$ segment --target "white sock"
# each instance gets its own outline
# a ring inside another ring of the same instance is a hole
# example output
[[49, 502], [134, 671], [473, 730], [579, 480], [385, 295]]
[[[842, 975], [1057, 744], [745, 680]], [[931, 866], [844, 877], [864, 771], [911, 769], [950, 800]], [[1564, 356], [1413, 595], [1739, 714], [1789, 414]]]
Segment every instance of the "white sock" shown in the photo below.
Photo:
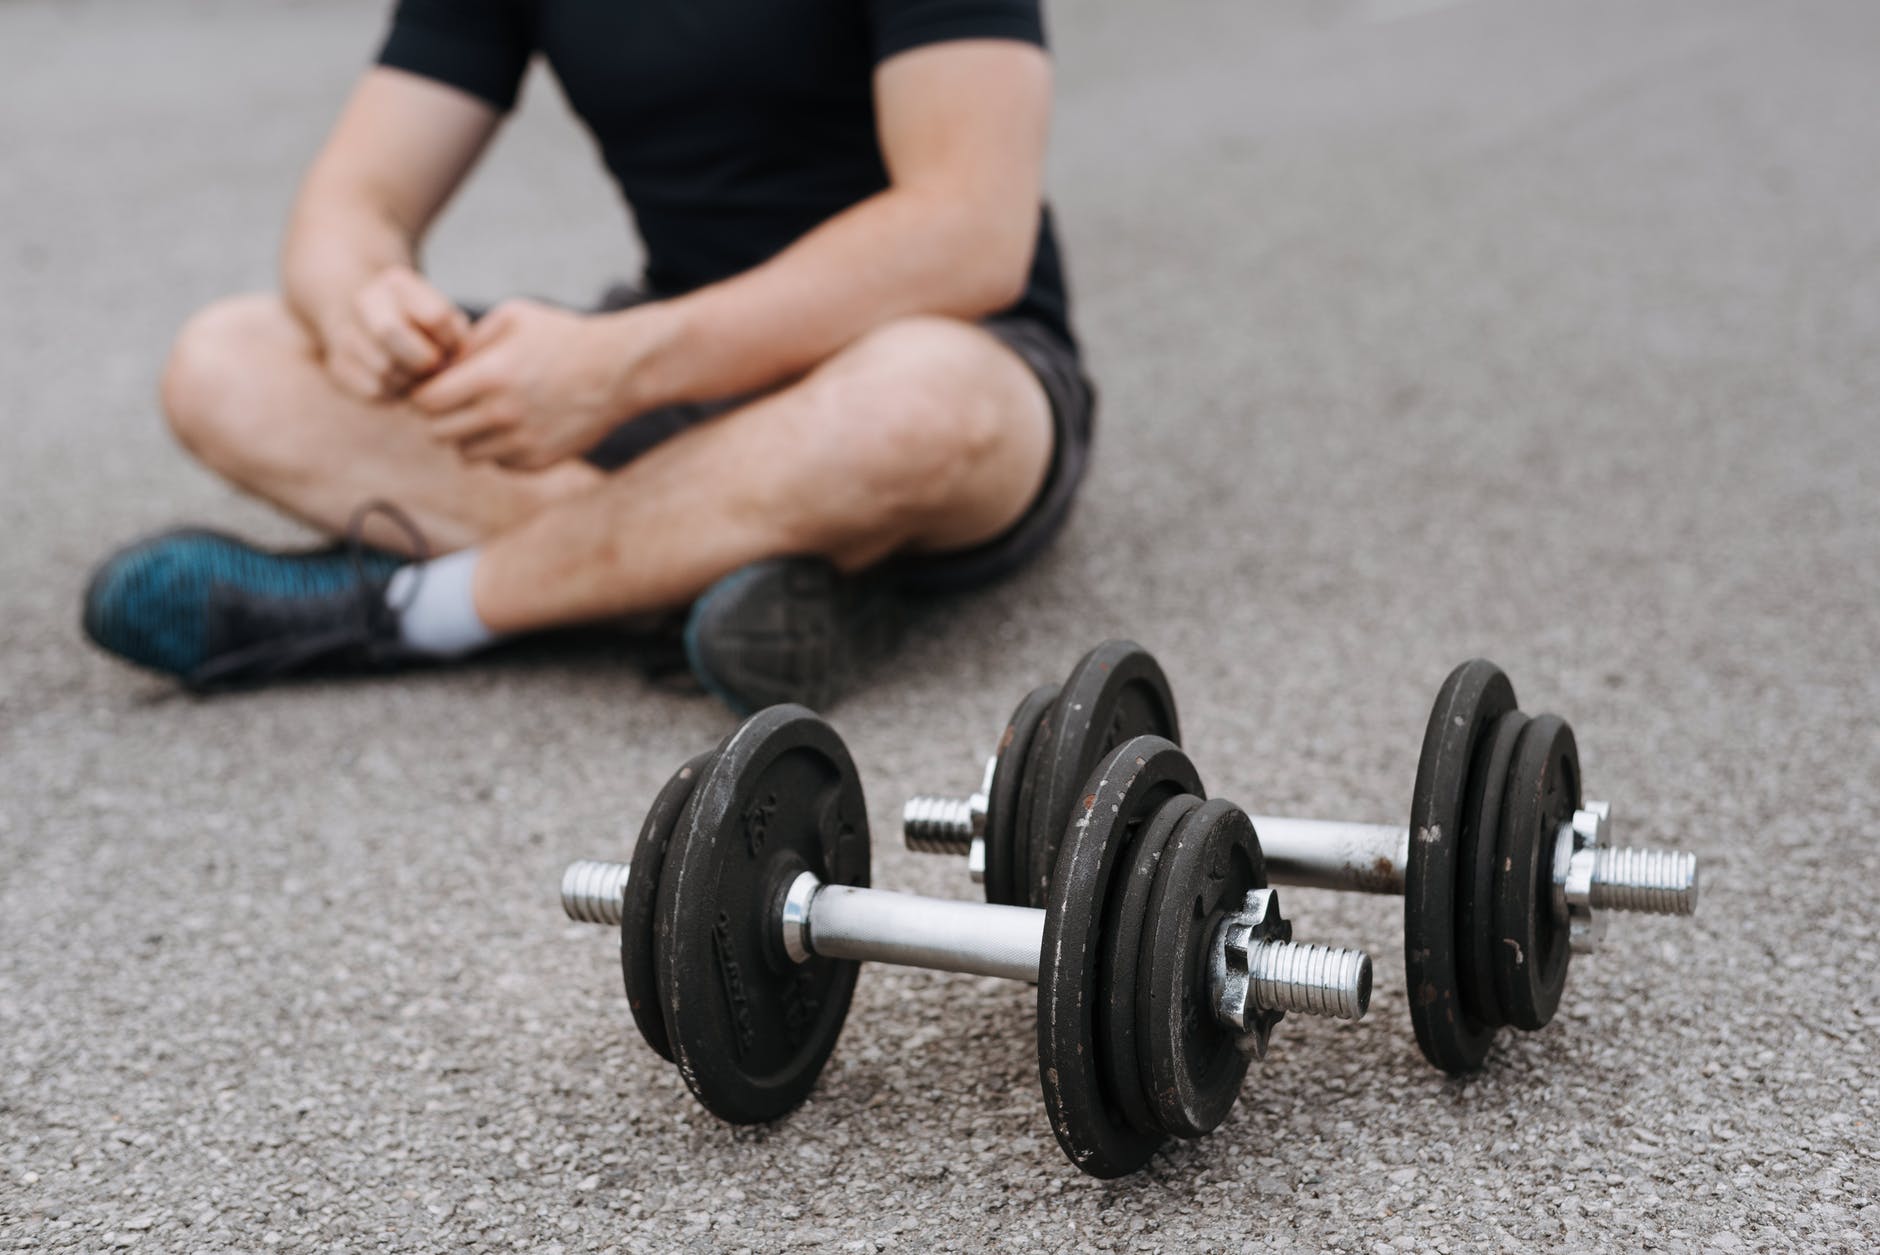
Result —
[[425, 563], [406, 565], [395, 572], [386, 590], [387, 603], [397, 616], [402, 645], [416, 653], [449, 658], [465, 655], [492, 644], [498, 637], [477, 616], [472, 593], [472, 576], [480, 551], [471, 547]]

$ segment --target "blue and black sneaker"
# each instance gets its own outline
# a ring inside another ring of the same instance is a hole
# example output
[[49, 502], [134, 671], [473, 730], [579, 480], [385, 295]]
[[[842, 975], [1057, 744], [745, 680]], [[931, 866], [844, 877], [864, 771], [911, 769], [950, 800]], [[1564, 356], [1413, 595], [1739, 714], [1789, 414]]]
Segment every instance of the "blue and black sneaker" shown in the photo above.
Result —
[[94, 643], [127, 661], [174, 677], [195, 691], [253, 685], [293, 674], [379, 669], [411, 660], [400, 647], [396, 615], [385, 600], [392, 573], [410, 560], [360, 543], [355, 526], [353, 539], [317, 549], [287, 552], [267, 551], [220, 532], [196, 529], [172, 531], [140, 541], [106, 559], [93, 574], [84, 597], [83, 628]]
[[777, 703], [796, 702], [820, 711], [839, 698], [859, 671], [886, 656], [898, 643], [905, 624], [904, 604], [885, 581], [867, 576], [845, 576], [824, 558], [790, 557], [753, 563], [721, 578], [695, 601], [684, 630], [684, 648], [692, 672], [702, 686], [742, 716]]

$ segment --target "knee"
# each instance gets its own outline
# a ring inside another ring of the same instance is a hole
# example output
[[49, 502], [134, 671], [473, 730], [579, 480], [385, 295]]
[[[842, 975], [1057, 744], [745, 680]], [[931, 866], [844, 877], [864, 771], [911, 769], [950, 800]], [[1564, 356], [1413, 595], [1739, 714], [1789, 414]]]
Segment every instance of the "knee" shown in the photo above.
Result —
[[255, 395], [268, 369], [270, 350], [283, 344], [283, 330], [291, 318], [275, 297], [241, 296], [220, 300], [193, 314], [178, 334], [167, 360], [160, 386], [162, 405], [174, 435], [197, 457], [213, 465], [224, 465], [248, 448], [265, 429], [266, 409]]
[[845, 417], [829, 429], [841, 431], [858, 489], [878, 514], [911, 521], [928, 519], [962, 496], [963, 485], [995, 458], [1009, 428], [1010, 407], [1000, 387], [1003, 350], [980, 329], [944, 317], [899, 320], [875, 331], [852, 347], [839, 367], [829, 372], [813, 402], [819, 410]]

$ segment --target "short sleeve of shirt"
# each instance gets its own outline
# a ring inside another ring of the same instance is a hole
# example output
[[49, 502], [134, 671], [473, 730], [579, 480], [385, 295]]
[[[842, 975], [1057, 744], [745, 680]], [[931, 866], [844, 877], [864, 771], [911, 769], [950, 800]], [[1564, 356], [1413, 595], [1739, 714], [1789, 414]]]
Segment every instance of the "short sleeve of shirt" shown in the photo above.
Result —
[[1042, 46], [1046, 43], [1040, 0], [868, 0], [872, 29], [874, 59], [877, 63], [898, 53], [927, 44], [960, 39], [1010, 39]]
[[393, 15], [390, 33], [379, 56], [379, 64], [424, 76], [474, 95], [505, 112], [513, 107], [534, 48], [534, 0], [399, 0]]

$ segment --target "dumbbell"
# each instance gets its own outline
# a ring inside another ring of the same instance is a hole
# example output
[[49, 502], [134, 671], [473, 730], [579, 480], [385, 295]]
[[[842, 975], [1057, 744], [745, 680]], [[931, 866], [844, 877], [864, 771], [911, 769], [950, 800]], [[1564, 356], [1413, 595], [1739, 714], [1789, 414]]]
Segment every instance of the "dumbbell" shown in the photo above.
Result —
[[[1269, 877], [1277, 884], [1404, 896], [1406, 980], [1416, 1036], [1425, 1058], [1444, 1071], [1459, 1075], [1480, 1068], [1499, 1027], [1539, 1030], [1557, 1011], [1571, 952], [1596, 948], [1609, 910], [1689, 916], [1699, 895], [1696, 858], [1688, 852], [1611, 846], [1608, 804], [1582, 801], [1580, 767], [1572, 730], [1560, 717], [1519, 713], [1511, 682], [1495, 664], [1475, 659], [1454, 669], [1440, 690], [1424, 735], [1408, 827], [1254, 815]], [[997, 844], [1024, 846], [1033, 834], [1001, 817], [990, 797], [1030, 794], [1033, 813], [1045, 813], [1038, 795], [1060, 780], [1035, 768], [1023, 743], [1027, 706], [1022, 702], [974, 798], [916, 797], [904, 809], [904, 835], [910, 849], [967, 853], [977, 842], [984, 852], [988, 895]], [[1162, 675], [1139, 647], [1112, 641], [1085, 658], [1124, 659], [1134, 675]]]
[[629, 863], [582, 861], [569, 865], [560, 884], [563, 909], [574, 920], [619, 926], [624, 981], [632, 1015], [650, 1047], [675, 1063], [695, 1097], [717, 1116], [737, 1124], [774, 1120], [805, 1100], [832, 1051], [849, 1006], [860, 960], [1037, 982], [1037, 1049], [1048, 1114], [1061, 1147], [1084, 1172], [1111, 1178], [1138, 1169], [1168, 1137], [1201, 1137], [1227, 1116], [1249, 1065], [1286, 1011], [1356, 1020], [1368, 1006], [1371, 964], [1362, 952], [1293, 943], [1246, 812], [1223, 801], [1203, 801], [1197, 772], [1179, 748], [1163, 738], [1132, 738], [1098, 763], [1063, 842], [1045, 909], [919, 897], [869, 888], [869, 841], [862, 787], [848, 751], [831, 727], [802, 706], [774, 706], [751, 717], [713, 751], [687, 762], [656, 795]]
[[979, 791], [967, 798], [915, 797], [904, 807], [903, 830], [907, 847], [924, 852], [967, 853], [972, 878], [983, 885], [988, 902], [1041, 907], [1047, 900], [1059, 843], [1093, 766], [1115, 747], [1133, 736], [1152, 735], [1180, 743], [1176, 702], [1159, 662], [1147, 651], [1129, 640], [1103, 642], [1081, 658], [1061, 685], [1042, 685], [1019, 702], [987, 766]]

